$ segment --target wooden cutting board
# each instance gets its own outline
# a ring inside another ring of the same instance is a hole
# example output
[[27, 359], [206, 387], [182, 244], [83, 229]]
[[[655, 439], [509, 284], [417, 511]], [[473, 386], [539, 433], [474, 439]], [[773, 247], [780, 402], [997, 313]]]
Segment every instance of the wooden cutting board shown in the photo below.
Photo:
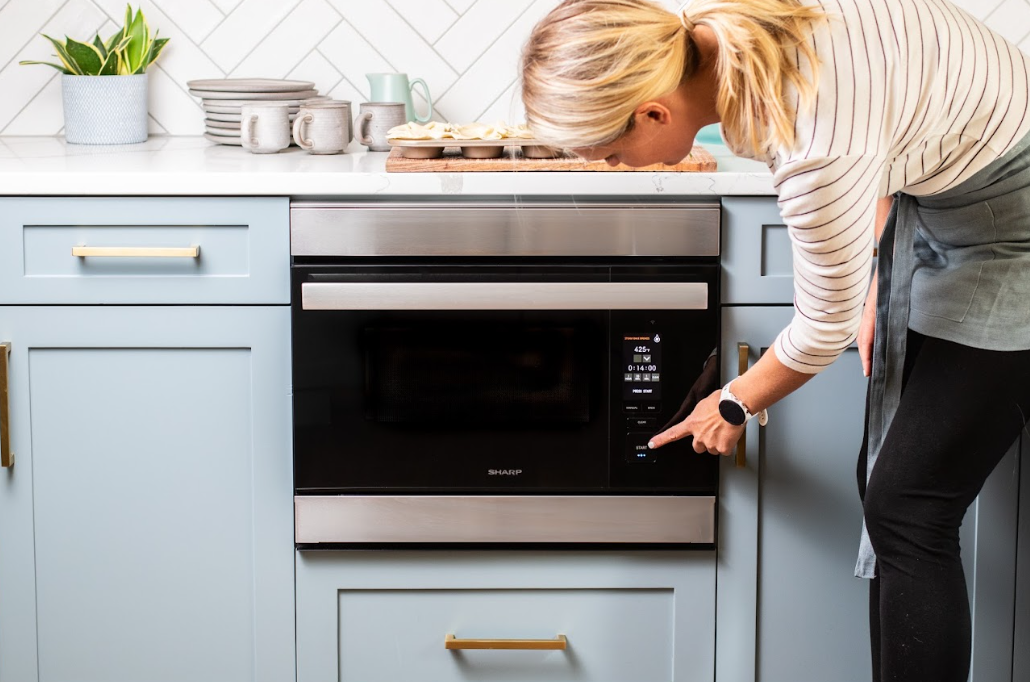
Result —
[[717, 170], [717, 162], [711, 154], [696, 144], [687, 158], [674, 165], [656, 164], [644, 167], [632, 168], [623, 164], [613, 167], [602, 161], [586, 161], [574, 156], [552, 159], [525, 159], [517, 147], [505, 149], [505, 155], [496, 159], [469, 159], [461, 156], [459, 147], [446, 148], [443, 158], [431, 159], [411, 159], [403, 157], [400, 148], [395, 147], [386, 161], [387, 172], [410, 173], [441, 172], [453, 173], [464, 172], [595, 171], [713, 172]]

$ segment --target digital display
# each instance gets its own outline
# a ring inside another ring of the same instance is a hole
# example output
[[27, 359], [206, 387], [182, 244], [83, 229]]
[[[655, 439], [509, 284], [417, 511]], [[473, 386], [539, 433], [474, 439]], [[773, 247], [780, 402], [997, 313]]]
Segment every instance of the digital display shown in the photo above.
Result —
[[623, 399], [629, 401], [656, 401], [661, 399], [661, 378], [662, 374], [661, 355], [662, 338], [660, 333], [623, 336]]

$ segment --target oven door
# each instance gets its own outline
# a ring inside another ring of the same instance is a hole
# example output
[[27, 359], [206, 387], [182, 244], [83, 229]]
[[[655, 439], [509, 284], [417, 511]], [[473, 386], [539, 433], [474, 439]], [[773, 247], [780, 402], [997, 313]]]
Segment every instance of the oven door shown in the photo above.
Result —
[[[682, 444], [669, 449], [665, 462], [635, 462], [634, 449], [674, 412], [718, 340], [709, 271], [702, 267], [665, 270], [595, 266], [303, 266], [294, 267], [293, 355], [294, 359], [295, 483], [298, 494], [587, 493], [662, 489], [714, 494], [717, 468]], [[664, 397], [650, 401], [626, 400], [626, 337], [666, 334]]]

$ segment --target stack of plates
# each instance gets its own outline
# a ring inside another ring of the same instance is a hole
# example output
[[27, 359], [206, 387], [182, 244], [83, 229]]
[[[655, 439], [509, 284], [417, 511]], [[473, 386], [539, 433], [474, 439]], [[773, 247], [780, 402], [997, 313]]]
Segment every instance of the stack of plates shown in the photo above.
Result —
[[303, 100], [319, 96], [313, 82], [272, 79], [205, 79], [188, 81], [189, 92], [202, 100], [201, 104], [205, 114], [205, 138], [221, 144], [240, 145], [240, 130], [243, 105], [254, 103], [283, 103], [289, 106], [291, 122], [296, 115]]

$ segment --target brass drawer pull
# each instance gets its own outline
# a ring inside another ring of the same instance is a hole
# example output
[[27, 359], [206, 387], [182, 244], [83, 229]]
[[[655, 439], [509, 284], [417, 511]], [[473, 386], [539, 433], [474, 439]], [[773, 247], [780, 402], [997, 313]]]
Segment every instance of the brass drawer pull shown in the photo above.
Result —
[[445, 638], [445, 649], [452, 650], [484, 650], [488, 649], [499, 650], [567, 650], [567, 645], [566, 635], [558, 634], [555, 639], [547, 640], [525, 639], [458, 639], [452, 634], [447, 634]]
[[180, 247], [104, 247], [72, 246], [72, 255], [76, 257], [116, 257], [120, 258], [139, 257], [180, 258], [198, 258], [200, 254], [200, 246]]
[[13, 467], [14, 456], [11, 450], [9, 396], [9, 364], [8, 360], [11, 347], [10, 343], [0, 343], [0, 467], [7, 468]]

